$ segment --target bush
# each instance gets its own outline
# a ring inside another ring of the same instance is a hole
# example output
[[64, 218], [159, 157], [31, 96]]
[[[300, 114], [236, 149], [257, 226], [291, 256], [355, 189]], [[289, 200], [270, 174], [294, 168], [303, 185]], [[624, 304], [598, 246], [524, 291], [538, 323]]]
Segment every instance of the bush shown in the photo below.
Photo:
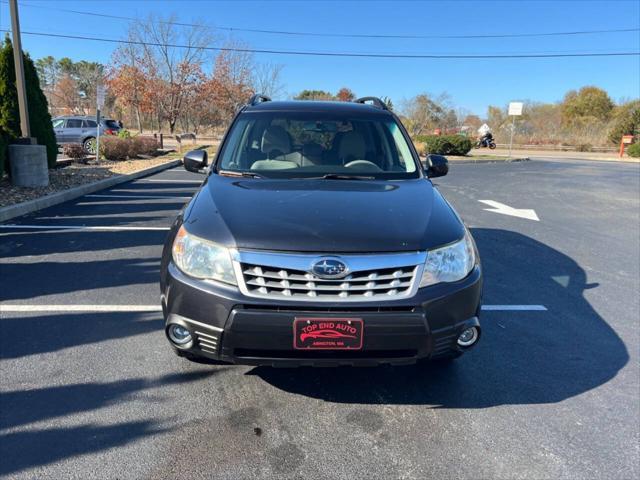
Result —
[[[41, 89], [35, 66], [29, 55], [23, 54], [23, 59], [25, 74], [25, 79], [31, 135], [37, 139], [38, 144], [46, 146], [48, 165], [52, 169], [56, 163], [58, 149], [46, 98]], [[4, 44], [0, 49], [0, 128], [5, 134], [5, 140], [10, 141], [21, 136], [17, 94], [15, 79], [15, 70], [13, 56], [13, 48], [10, 40], [6, 38]]]
[[640, 157], [640, 142], [637, 142], [627, 147], [626, 151], [629, 156], [632, 157], [636, 158]]
[[102, 136], [100, 139], [100, 154], [108, 160], [119, 161], [126, 160], [130, 152], [130, 140], [118, 138], [117, 136]]
[[576, 151], [581, 152], [591, 152], [593, 149], [592, 145], [587, 143], [583, 144], [580, 144], [576, 146]]
[[424, 153], [431, 153], [443, 155], [455, 155], [464, 156], [470, 151], [473, 145], [470, 139], [461, 135], [444, 135], [440, 136], [434, 135], [424, 135], [416, 137], [416, 141], [424, 144]]
[[65, 144], [63, 147], [63, 154], [68, 157], [76, 161], [81, 161], [86, 159], [86, 152], [81, 144]]
[[156, 154], [158, 148], [158, 144], [155, 138], [137, 136], [131, 140], [136, 146], [136, 155], [145, 155], [152, 156]]
[[120, 138], [126, 139], [131, 138], [131, 134], [128, 130], [124, 129], [120, 129], [122, 130], [119, 130], [117, 135], [119, 139]]
[[101, 155], [108, 160], [117, 160], [115, 161], [125, 160], [128, 158], [135, 158], [139, 155], [146, 155], [151, 156], [156, 154], [157, 150], [157, 143], [154, 138], [142, 137], [121, 138], [117, 136], [104, 136], [100, 138], [101, 148]]

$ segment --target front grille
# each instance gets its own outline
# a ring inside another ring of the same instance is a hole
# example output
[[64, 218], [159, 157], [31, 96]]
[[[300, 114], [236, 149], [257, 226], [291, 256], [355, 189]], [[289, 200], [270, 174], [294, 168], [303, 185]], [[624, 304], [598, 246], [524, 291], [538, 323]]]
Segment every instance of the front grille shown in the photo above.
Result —
[[242, 270], [246, 287], [249, 292], [263, 295], [293, 298], [301, 297], [337, 300], [350, 298], [375, 299], [381, 299], [404, 295], [411, 289], [416, 270], [416, 266], [354, 272], [341, 279], [320, 279], [310, 273], [298, 270], [282, 269], [249, 264], [242, 264]]
[[[278, 298], [296, 301], [323, 302], [378, 302], [410, 297], [415, 294], [426, 257], [426, 252], [412, 252], [373, 254], [350, 254], [328, 257], [323, 255], [264, 252], [236, 251], [234, 255], [234, 266], [242, 293], [251, 297], [271, 299]], [[348, 274], [341, 279], [321, 278], [312, 272], [313, 266], [327, 258], [338, 260], [346, 266]]]

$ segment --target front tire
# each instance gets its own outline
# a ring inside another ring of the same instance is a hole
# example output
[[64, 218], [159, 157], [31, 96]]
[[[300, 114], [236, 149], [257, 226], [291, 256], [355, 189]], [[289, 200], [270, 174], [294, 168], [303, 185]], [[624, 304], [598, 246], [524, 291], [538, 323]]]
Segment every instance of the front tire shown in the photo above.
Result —
[[96, 152], [97, 145], [96, 138], [92, 137], [89, 137], [83, 141], [83, 148], [86, 152], [91, 154], [95, 154]]
[[496, 144], [495, 143], [491, 143], [489, 146], [489, 148], [493, 150], [494, 149], [496, 148]]

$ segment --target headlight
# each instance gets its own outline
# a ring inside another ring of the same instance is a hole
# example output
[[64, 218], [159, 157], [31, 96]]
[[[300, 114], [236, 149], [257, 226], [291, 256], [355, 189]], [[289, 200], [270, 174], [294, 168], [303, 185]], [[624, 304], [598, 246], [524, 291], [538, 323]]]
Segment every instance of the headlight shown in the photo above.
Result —
[[470, 273], [475, 264], [475, 255], [473, 241], [469, 232], [465, 230], [465, 235], [463, 239], [453, 244], [440, 248], [434, 250], [428, 251], [424, 269], [420, 284], [420, 288], [443, 282], [454, 282], [462, 279]]
[[173, 259], [178, 268], [187, 275], [198, 278], [207, 279], [211, 279], [235, 285], [236, 281], [230, 255], [228, 249], [190, 234], [181, 226], [175, 238], [172, 249]]

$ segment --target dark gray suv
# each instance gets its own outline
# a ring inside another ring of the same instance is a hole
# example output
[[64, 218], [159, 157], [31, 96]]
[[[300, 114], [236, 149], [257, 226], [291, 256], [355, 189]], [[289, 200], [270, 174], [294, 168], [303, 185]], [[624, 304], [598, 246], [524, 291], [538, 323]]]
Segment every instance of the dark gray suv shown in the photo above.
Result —
[[[71, 144], [82, 144], [85, 150], [90, 153], [95, 153], [96, 145], [96, 140], [98, 133], [98, 126], [96, 121], [96, 117], [86, 116], [61, 116], [53, 119], [53, 125], [58, 145]], [[116, 121], [111, 119], [101, 118], [100, 135], [116, 135], [121, 128], [120, 124]]]
[[431, 155], [425, 168], [399, 119], [378, 98], [365, 98], [350, 102], [273, 102], [262, 96], [254, 96], [235, 118], [210, 168], [205, 151], [192, 151], [184, 157], [184, 168], [207, 175], [201, 187], [177, 218], [165, 243], [161, 267], [161, 298], [167, 336], [178, 356], [199, 357], [251, 365], [365, 365], [414, 363], [418, 359], [453, 359], [476, 344], [480, 336], [479, 316], [482, 292], [482, 275], [476, 244], [461, 219], [429, 180], [448, 173], [446, 158]]

